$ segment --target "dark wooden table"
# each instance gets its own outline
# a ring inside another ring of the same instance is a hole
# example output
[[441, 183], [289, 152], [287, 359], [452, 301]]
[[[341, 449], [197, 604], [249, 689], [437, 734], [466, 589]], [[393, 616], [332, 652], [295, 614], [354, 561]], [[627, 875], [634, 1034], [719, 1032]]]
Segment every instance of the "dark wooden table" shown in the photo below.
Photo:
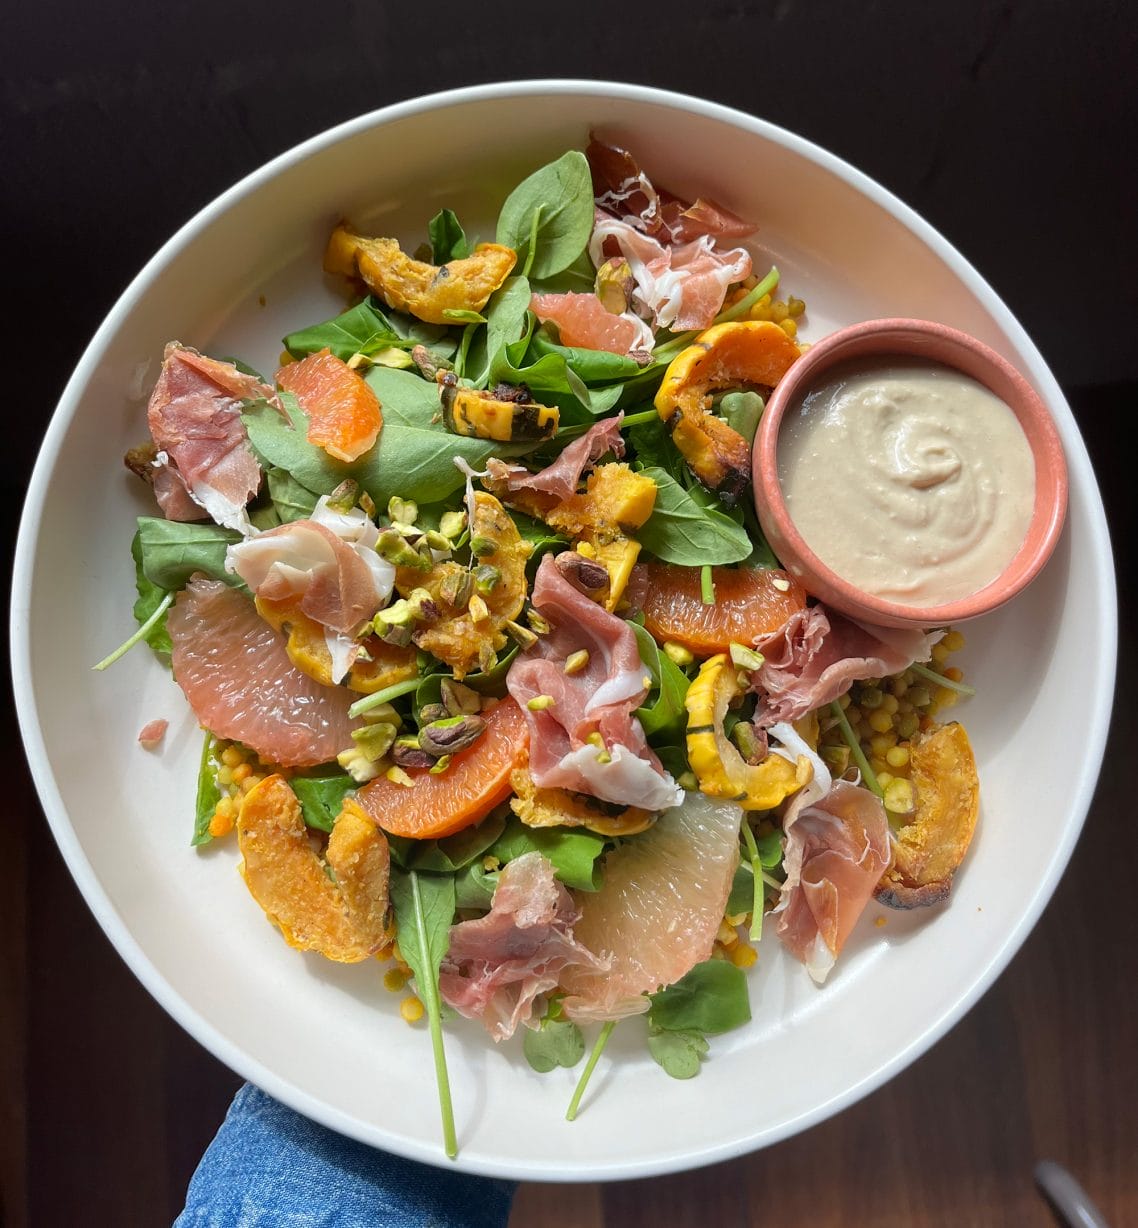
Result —
[[[584, 76], [631, 79], [709, 96], [785, 124], [851, 160], [919, 209], [976, 263], [1023, 321], [1064, 384], [1091, 450], [1115, 533], [1123, 622], [1118, 701], [1104, 772], [1081, 842], [1046, 914], [1005, 975], [952, 1033], [887, 1087], [810, 1132], [745, 1159], [678, 1177], [600, 1186], [521, 1188], [511, 1226], [1029, 1224], [1049, 1222], [1030, 1180], [1033, 1162], [1050, 1156], [1078, 1174], [1114, 1226], [1138, 1223], [1138, 917], [1133, 900], [1138, 847], [1132, 779], [1138, 664], [1128, 624], [1135, 606], [1131, 431], [1138, 384], [1134, 240], [1136, 95], [1133, 84], [1138, 21], [1119, 5], [964, 1], [948, 6], [757, 4], [578, 6], [561, 32], [557, 14], [513, 2], [479, 9], [442, 0], [430, 8], [376, 4], [136, 6], [111, 0], [98, 6], [23, 6], [5, 17], [7, 57], [0, 138], [10, 313], [5, 346], [10, 462], [2, 467], [4, 527], [13, 535], [26, 474], [60, 388], [87, 339], [125, 282], [179, 223], [238, 177], [297, 140], [351, 115], [419, 92], [503, 77]], [[135, 981], [97, 928], [62, 865], [38, 806], [7, 706], [2, 758], [9, 783], [7, 842], [0, 866], [0, 1184], [2, 1225], [146, 1225], [168, 1223], [238, 1080], [167, 1018]], [[1070, 729], [1070, 755], [1082, 754], [1080, 729]]]

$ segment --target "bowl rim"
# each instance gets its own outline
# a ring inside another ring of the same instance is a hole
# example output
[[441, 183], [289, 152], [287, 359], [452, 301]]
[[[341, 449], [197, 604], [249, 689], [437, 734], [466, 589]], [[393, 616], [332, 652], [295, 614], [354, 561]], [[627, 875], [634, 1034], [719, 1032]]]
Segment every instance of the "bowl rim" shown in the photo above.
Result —
[[[1064, 450], [1056, 423], [1045, 402], [1019, 370], [987, 344], [959, 329], [928, 319], [885, 316], [841, 327], [810, 346], [776, 386], [765, 408], [753, 446], [753, 479], [756, 510], [765, 531], [778, 541], [780, 559], [795, 575], [809, 580], [820, 597], [846, 615], [885, 625], [928, 627], [960, 622], [992, 612], [1019, 595], [1041, 571], [1058, 543], [1066, 518], [1069, 482]], [[970, 595], [932, 606], [916, 606], [883, 598], [859, 588], [824, 561], [804, 539], [791, 514], [778, 475], [778, 445], [782, 423], [810, 388], [847, 364], [878, 360], [909, 360], [949, 368], [984, 385], [1007, 403], [1026, 434], [1037, 473], [1032, 515], [1024, 542], [998, 576]]]
[[[861, 1079], [835, 1095], [773, 1126], [675, 1157], [633, 1161], [556, 1164], [490, 1159], [474, 1163], [461, 1150], [457, 1161], [447, 1161], [437, 1143], [384, 1135], [383, 1130], [305, 1093], [233, 1043], [164, 979], [136, 941], [100, 882], [73, 829], [52, 771], [39, 721], [31, 670], [30, 605], [35, 557], [51, 471], [83, 391], [98, 368], [101, 352], [162, 268], [237, 201], [262, 188], [287, 169], [329, 147], [376, 127], [435, 110], [504, 99], [575, 95], [634, 102], [692, 114], [770, 140], [854, 188], [907, 228], [944, 261], [970, 293], [982, 300], [1005, 334], [1030, 358], [1029, 370], [1048, 400], [1066, 406], [1060, 388], [1033, 343], [1006, 305], [969, 262], [929, 223], [886, 188], [838, 156], [780, 126], [737, 109], [683, 93], [630, 83], [568, 78], [533, 79], [468, 86], [407, 99], [360, 115], [309, 137], [238, 180], [187, 220], [149, 259], [119, 297], [85, 349], [63, 391], [49, 423], [28, 484], [14, 556], [10, 618], [11, 667], [21, 736], [40, 800], [63, 859], [101, 928], [146, 990], [193, 1037], [230, 1068], [298, 1112], [342, 1134], [420, 1162], [490, 1176], [529, 1181], [605, 1181], [664, 1175], [734, 1158], [782, 1140], [824, 1120], [877, 1089], [923, 1054], [970, 1010], [1014, 956], [1038, 920], [1069, 859], [1091, 801], [1105, 749], [1117, 661], [1117, 604], [1109, 534], [1101, 498], [1088, 498], [1085, 512], [1098, 557], [1108, 561], [1098, 576], [1103, 625], [1088, 647], [1098, 674], [1111, 682], [1097, 694], [1083, 740], [1091, 753], [1080, 757], [1069, 822], [1018, 921], [951, 1006]], [[1081, 490], [1099, 495], [1087, 452], [1072, 416], [1067, 460]]]

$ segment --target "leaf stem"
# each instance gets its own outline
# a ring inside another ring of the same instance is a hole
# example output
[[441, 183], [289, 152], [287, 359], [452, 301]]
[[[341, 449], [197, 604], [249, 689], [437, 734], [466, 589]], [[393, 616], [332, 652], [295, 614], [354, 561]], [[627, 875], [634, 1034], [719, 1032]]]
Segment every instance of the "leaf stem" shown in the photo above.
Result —
[[975, 688], [961, 682], [957, 682], [919, 663], [914, 663], [909, 666], [909, 669], [931, 682], [970, 697], [976, 694]]
[[349, 709], [349, 716], [357, 717], [372, 709], [410, 692], [416, 690], [423, 680], [419, 677], [390, 686], [367, 696], [353, 704]]
[[704, 564], [701, 568], [701, 600], [704, 605], [715, 605], [716, 597], [711, 564]]
[[780, 273], [776, 266], [772, 266], [767, 275], [759, 282], [741, 299], [730, 307], [719, 313], [715, 320], [716, 324], [732, 321], [744, 314], [764, 295], [773, 291], [780, 281]]
[[745, 816], [742, 825], [742, 834], [751, 862], [753, 877], [753, 900], [752, 921], [749, 932], [751, 939], [756, 942], [761, 938], [763, 915], [765, 903], [765, 881], [763, 875], [760, 855], [754, 835]]
[[[442, 1033], [441, 1012], [437, 976], [423, 976], [423, 984], [416, 983], [427, 1010], [432, 1045], [442, 1121], [445, 1153], [453, 1160], [457, 1155], [457, 1142], [450, 1085]], [[409, 874], [412, 891], [421, 968], [431, 969], [431, 956], [427, 945], [426, 924], [417, 871], [411, 870]]]
[[174, 600], [174, 592], [167, 592], [153, 612], [127, 640], [109, 655], [91, 668], [96, 671], [103, 671], [118, 660], [149, 633], [160, 620]]
[[[658, 413], [654, 409], [639, 413], [625, 416], [620, 427], [621, 431], [633, 426], [644, 424], [658, 419]], [[558, 442], [568, 439], [576, 438], [592, 428], [593, 423], [571, 425], [559, 430], [556, 437]]]
[[615, 1025], [615, 1019], [605, 1022], [589, 1056], [588, 1060], [575, 1089], [566, 1114], [566, 1120], [571, 1121], [575, 1120], [582, 1098], [595, 1067], [606, 1045]]
[[830, 703], [830, 708], [868, 788], [883, 800], [883, 792], [852, 728], [847, 717], [838, 700], [834, 700]]

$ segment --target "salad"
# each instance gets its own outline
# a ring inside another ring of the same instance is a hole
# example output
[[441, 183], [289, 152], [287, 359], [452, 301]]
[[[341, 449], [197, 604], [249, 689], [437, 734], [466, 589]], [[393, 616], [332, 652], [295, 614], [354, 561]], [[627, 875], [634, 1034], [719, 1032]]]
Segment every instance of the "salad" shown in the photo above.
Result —
[[[495, 1043], [521, 1032], [524, 1057], [537, 1072], [583, 1064], [570, 1119], [613, 1027], [638, 1015], [653, 1059], [674, 1078], [696, 1076], [715, 1036], [750, 1020], [747, 973], [761, 944], [779, 943], [821, 984], [871, 899], [903, 909], [944, 901], [977, 823], [979, 784], [966, 732], [940, 717], [968, 688], [949, 658], [964, 641], [953, 629], [899, 631], [862, 625], [824, 607], [778, 564], [755, 516], [749, 457], [765, 398], [800, 355], [806, 308], [741, 243], [756, 227], [710, 200], [687, 201], [654, 184], [629, 152], [595, 138], [530, 175], [503, 201], [493, 242], [474, 241], [450, 209], [431, 218], [419, 250], [339, 224], [329, 238], [323, 267], [345, 281], [346, 310], [289, 334], [274, 377], [171, 340], [147, 408], [148, 439], [125, 458], [157, 502], [134, 534], [138, 630], [100, 669], [142, 639], [167, 663], [204, 731], [192, 843], [235, 840], [247, 889], [291, 947], [380, 971], [408, 1023], [428, 1022], [448, 1155], [456, 1153], [443, 1032], [456, 1015], [480, 1022]], [[139, 738], [158, 747], [166, 722], [150, 722]]]

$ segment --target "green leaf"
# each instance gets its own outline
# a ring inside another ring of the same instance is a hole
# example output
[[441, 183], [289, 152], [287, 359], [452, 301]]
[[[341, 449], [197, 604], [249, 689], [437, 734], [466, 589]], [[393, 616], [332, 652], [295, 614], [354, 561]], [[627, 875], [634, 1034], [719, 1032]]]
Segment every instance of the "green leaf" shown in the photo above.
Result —
[[216, 758], [216, 739], [206, 731], [200, 758], [196, 791], [194, 833], [191, 842], [192, 846], [202, 846], [209, 843], [213, 838], [209, 830], [210, 822], [222, 796], [216, 780], [218, 766]]
[[399, 346], [406, 342], [396, 331], [388, 318], [367, 298], [352, 308], [328, 321], [291, 333], [283, 339], [284, 346], [295, 359], [327, 348], [335, 356], [345, 361], [357, 353], [368, 353], [390, 345]]
[[676, 1079], [688, 1079], [698, 1075], [702, 1061], [707, 1055], [709, 1048], [707, 1040], [698, 1031], [650, 1032], [648, 1039], [648, 1048], [651, 1055], [667, 1074]]
[[486, 851], [505, 864], [529, 852], [538, 851], [553, 864], [558, 878], [568, 887], [588, 891], [598, 890], [601, 884], [601, 867], [596, 863], [605, 846], [605, 838], [586, 830], [561, 827], [528, 828], [516, 818], [510, 818], [504, 834]]
[[751, 555], [753, 543], [746, 530], [729, 516], [713, 507], [705, 506], [662, 468], [649, 466], [641, 470], [656, 483], [658, 490], [653, 512], [638, 534], [642, 547], [663, 561], [686, 566], [723, 565], [741, 561]]
[[506, 827], [506, 816], [499, 810], [495, 810], [482, 821], [451, 836], [430, 842], [394, 836], [388, 836], [392, 857], [401, 867], [431, 873], [454, 874], [484, 855], [501, 835]]
[[439, 986], [439, 970], [449, 945], [449, 931], [456, 911], [454, 879], [447, 875], [423, 875], [413, 870], [406, 872], [396, 870], [391, 874], [390, 889], [400, 951], [414, 974], [417, 992], [425, 1007], [431, 1032], [446, 1154], [453, 1158], [457, 1151], [457, 1146], [450, 1089], [442, 1038]]
[[304, 820], [307, 826], [330, 833], [342, 808], [344, 798], [359, 787], [345, 772], [333, 775], [320, 777], [294, 776], [290, 783], [301, 805]]
[[[496, 240], [517, 252], [519, 265], [528, 266], [532, 278], [547, 278], [570, 267], [584, 251], [592, 232], [594, 217], [594, 203], [591, 176], [587, 161], [580, 151], [572, 150], [530, 175], [517, 186], [504, 203], [498, 219]], [[533, 220], [538, 213], [536, 228]]]
[[557, 1067], [573, 1068], [585, 1055], [585, 1042], [580, 1029], [576, 1024], [566, 1020], [544, 1019], [537, 1030], [526, 1028], [523, 1043], [523, 1052], [530, 1066], [539, 1073], [546, 1073]]
[[535, 330], [530, 340], [530, 352], [537, 357], [545, 355], [560, 355], [582, 381], [588, 384], [606, 384], [627, 379], [640, 375], [644, 369], [631, 358], [606, 351], [564, 346], [553, 341], [543, 327]]
[[711, 1036], [748, 1023], [751, 1017], [746, 977], [742, 970], [726, 960], [711, 959], [695, 966], [679, 981], [650, 996], [651, 1005], [648, 1012], [649, 1027], [663, 1031], [694, 1030]]
[[[167, 591], [150, 581], [143, 570], [140, 534], [136, 531], [131, 544], [131, 553], [135, 563], [138, 598], [133, 607], [134, 617], [141, 626], [150, 618], [162, 603]], [[163, 616], [144, 637], [147, 643], [164, 663], [169, 665], [172, 648], [172, 643], [166, 627], [166, 620]]]
[[224, 565], [227, 546], [243, 539], [239, 533], [211, 524], [175, 522], [155, 517], [138, 517], [138, 538], [141, 570], [150, 582], [169, 593], [183, 589], [192, 574], [199, 572], [235, 587], [243, 587], [240, 577], [226, 571]]
[[485, 912], [489, 910], [498, 879], [498, 872], [486, 870], [481, 861], [476, 860], [457, 872], [454, 878], [457, 909]]
[[763, 398], [755, 391], [736, 391], [727, 392], [721, 399], [717, 407], [720, 414], [735, 431], [747, 440], [748, 444], [753, 444], [755, 436], [765, 405]]
[[642, 626], [635, 622], [629, 622], [637, 640], [641, 659], [652, 680], [652, 689], [645, 704], [635, 712], [647, 736], [682, 737], [686, 726], [686, 714], [684, 700], [690, 682], [682, 670], [665, 654], [661, 653], [652, 635]]
[[673, 443], [663, 421], [656, 415], [649, 421], [641, 423], [629, 429], [628, 440], [635, 454], [635, 459], [641, 468], [655, 467], [665, 470], [676, 482], [681, 482], [684, 469], [683, 457]]
[[281, 524], [310, 517], [314, 509], [319, 496], [302, 485], [286, 470], [278, 467], [271, 467], [265, 472], [270, 497]]
[[783, 833], [776, 829], [756, 839], [761, 866], [765, 869], [773, 869], [781, 866], [783, 859]]
[[594, 293], [596, 272], [587, 250], [582, 250], [579, 256], [566, 268], [552, 276], [543, 278], [531, 277], [531, 283], [534, 291], [540, 293], [565, 293], [569, 292], [586, 293]]
[[437, 213], [428, 224], [428, 231], [432, 254], [432, 262], [437, 265], [447, 264], [452, 260], [465, 258], [469, 253], [469, 246], [465, 233], [454, 212], [447, 208]]
[[735, 915], [751, 912], [754, 901], [754, 875], [748, 862], [741, 860], [735, 871], [727, 903], [725, 907], [725, 914]]

